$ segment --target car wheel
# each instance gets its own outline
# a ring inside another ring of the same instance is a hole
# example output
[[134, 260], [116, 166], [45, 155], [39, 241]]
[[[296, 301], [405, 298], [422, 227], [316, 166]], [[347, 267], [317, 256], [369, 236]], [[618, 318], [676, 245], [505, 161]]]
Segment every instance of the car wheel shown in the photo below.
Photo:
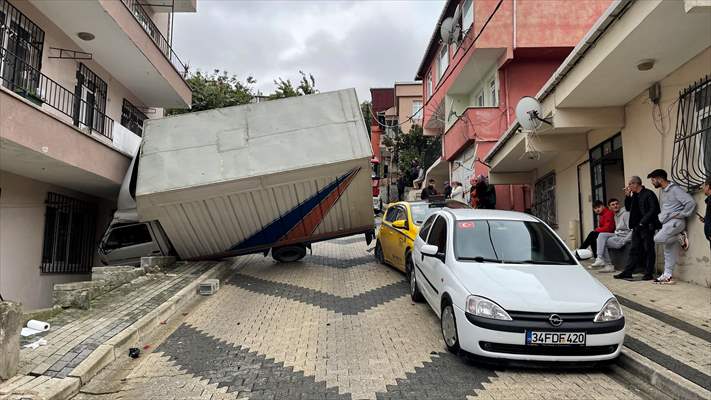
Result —
[[381, 264], [385, 264], [385, 261], [382, 249], [381, 242], [378, 240], [375, 247], [374, 254], [377, 261]]
[[418, 303], [423, 301], [423, 296], [419, 289], [416, 279], [416, 275], [413, 262], [411, 257], [409, 257], [410, 262], [411, 266], [410, 273], [408, 274], [410, 285], [410, 289], [411, 297], [412, 301]]
[[442, 309], [441, 318], [441, 329], [444, 341], [446, 346], [449, 351], [457, 355], [460, 349], [457, 329], [453, 306], [451, 303], [446, 303]]

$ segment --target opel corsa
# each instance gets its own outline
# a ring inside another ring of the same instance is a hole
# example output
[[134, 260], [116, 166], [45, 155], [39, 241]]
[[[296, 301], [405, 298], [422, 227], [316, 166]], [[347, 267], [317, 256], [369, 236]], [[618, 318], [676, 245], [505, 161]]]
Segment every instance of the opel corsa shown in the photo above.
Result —
[[625, 320], [620, 305], [610, 291], [585, 270], [554, 231], [537, 218], [523, 213], [492, 210], [443, 209], [430, 215], [424, 223], [415, 241], [412, 256], [413, 269], [408, 271], [412, 300], [419, 301], [425, 299], [440, 319], [441, 330], [446, 347], [455, 354], [460, 350], [484, 357], [523, 360], [550, 361], [603, 361], [619, 356], [625, 333]]

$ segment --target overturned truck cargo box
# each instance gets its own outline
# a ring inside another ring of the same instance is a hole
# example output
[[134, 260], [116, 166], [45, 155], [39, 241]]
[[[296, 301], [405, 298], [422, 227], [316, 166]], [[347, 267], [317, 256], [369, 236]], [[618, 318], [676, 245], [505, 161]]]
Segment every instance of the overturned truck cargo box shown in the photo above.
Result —
[[298, 253], [312, 242], [361, 233], [370, 233], [373, 229], [373, 214], [371, 200], [370, 143], [354, 89], [338, 91], [185, 114], [146, 121], [144, 140], [139, 160], [135, 195], [140, 221], [157, 221], [182, 259], [200, 259], [272, 251], [274, 255], [282, 249], [291, 249], [281, 256], [283, 261], [300, 258]]

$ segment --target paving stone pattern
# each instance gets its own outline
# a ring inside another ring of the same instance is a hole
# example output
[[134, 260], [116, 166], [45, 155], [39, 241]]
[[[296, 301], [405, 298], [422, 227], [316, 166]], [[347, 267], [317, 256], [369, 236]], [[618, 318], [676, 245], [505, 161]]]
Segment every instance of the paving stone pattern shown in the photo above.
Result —
[[43, 337], [47, 340], [48, 345], [33, 349], [22, 349], [20, 373], [47, 376], [61, 378], [65, 377], [100, 345], [131, 325], [144, 315], [164, 302], [213, 265], [215, 263], [190, 263], [179, 266], [168, 275], [158, 274], [139, 278], [132, 284], [126, 285], [97, 299], [92, 305], [92, 310], [67, 310], [49, 321], [52, 326], [51, 330], [40, 335], [23, 338], [23, 342], [31, 342]]
[[278, 264], [268, 259], [255, 258], [231, 278], [214, 296], [206, 297], [185, 319], [184, 324], [174, 332], [128, 377], [126, 387], [113, 398], [150, 398], [243, 399], [454, 399], [637, 399], [638, 394], [614, 380], [604, 371], [594, 369], [581, 371], [514, 370], [477, 364], [447, 352], [442, 341], [437, 317], [427, 305], [411, 303], [403, 274], [366, 258], [367, 248], [362, 240], [344, 245], [340, 239], [320, 244], [314, 250], [317, 255], [334, 259], [334, 263], [353, 263], [351, 268], [334, 268], [306, 260], [289, 264]]

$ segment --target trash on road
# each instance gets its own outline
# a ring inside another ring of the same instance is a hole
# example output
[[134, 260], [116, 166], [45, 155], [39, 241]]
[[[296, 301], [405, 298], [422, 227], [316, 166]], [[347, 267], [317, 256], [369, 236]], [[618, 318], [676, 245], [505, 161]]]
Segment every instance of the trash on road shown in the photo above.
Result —
[[134, 359], [139, 358], [140, 354], [140, 350], [139, 348], [132, 347], [131, 349], [130, 347], [128, 353], [129, 357], [130, 357]]
[[48, 331], [50, 328], [50, 324], [47, 322], [35, 320], [29, 320], [26, 325], [26, 327], [23, 327], [21, 331], [21, 336], [30, 336], [42, 332]]
[[43, 346], [48, 344], [47, 340], [43, 339], [40, 339], [34, 342], [23, 346], [23, 347], [28, 348], [35, 349], [39, 347], [39, 346]]
[[199, 285], [199, 294], [202, 295], [210, 295], [214, 294], [218, 289], [219, 291], [219, 280], [217, 279], [207, 279]]

